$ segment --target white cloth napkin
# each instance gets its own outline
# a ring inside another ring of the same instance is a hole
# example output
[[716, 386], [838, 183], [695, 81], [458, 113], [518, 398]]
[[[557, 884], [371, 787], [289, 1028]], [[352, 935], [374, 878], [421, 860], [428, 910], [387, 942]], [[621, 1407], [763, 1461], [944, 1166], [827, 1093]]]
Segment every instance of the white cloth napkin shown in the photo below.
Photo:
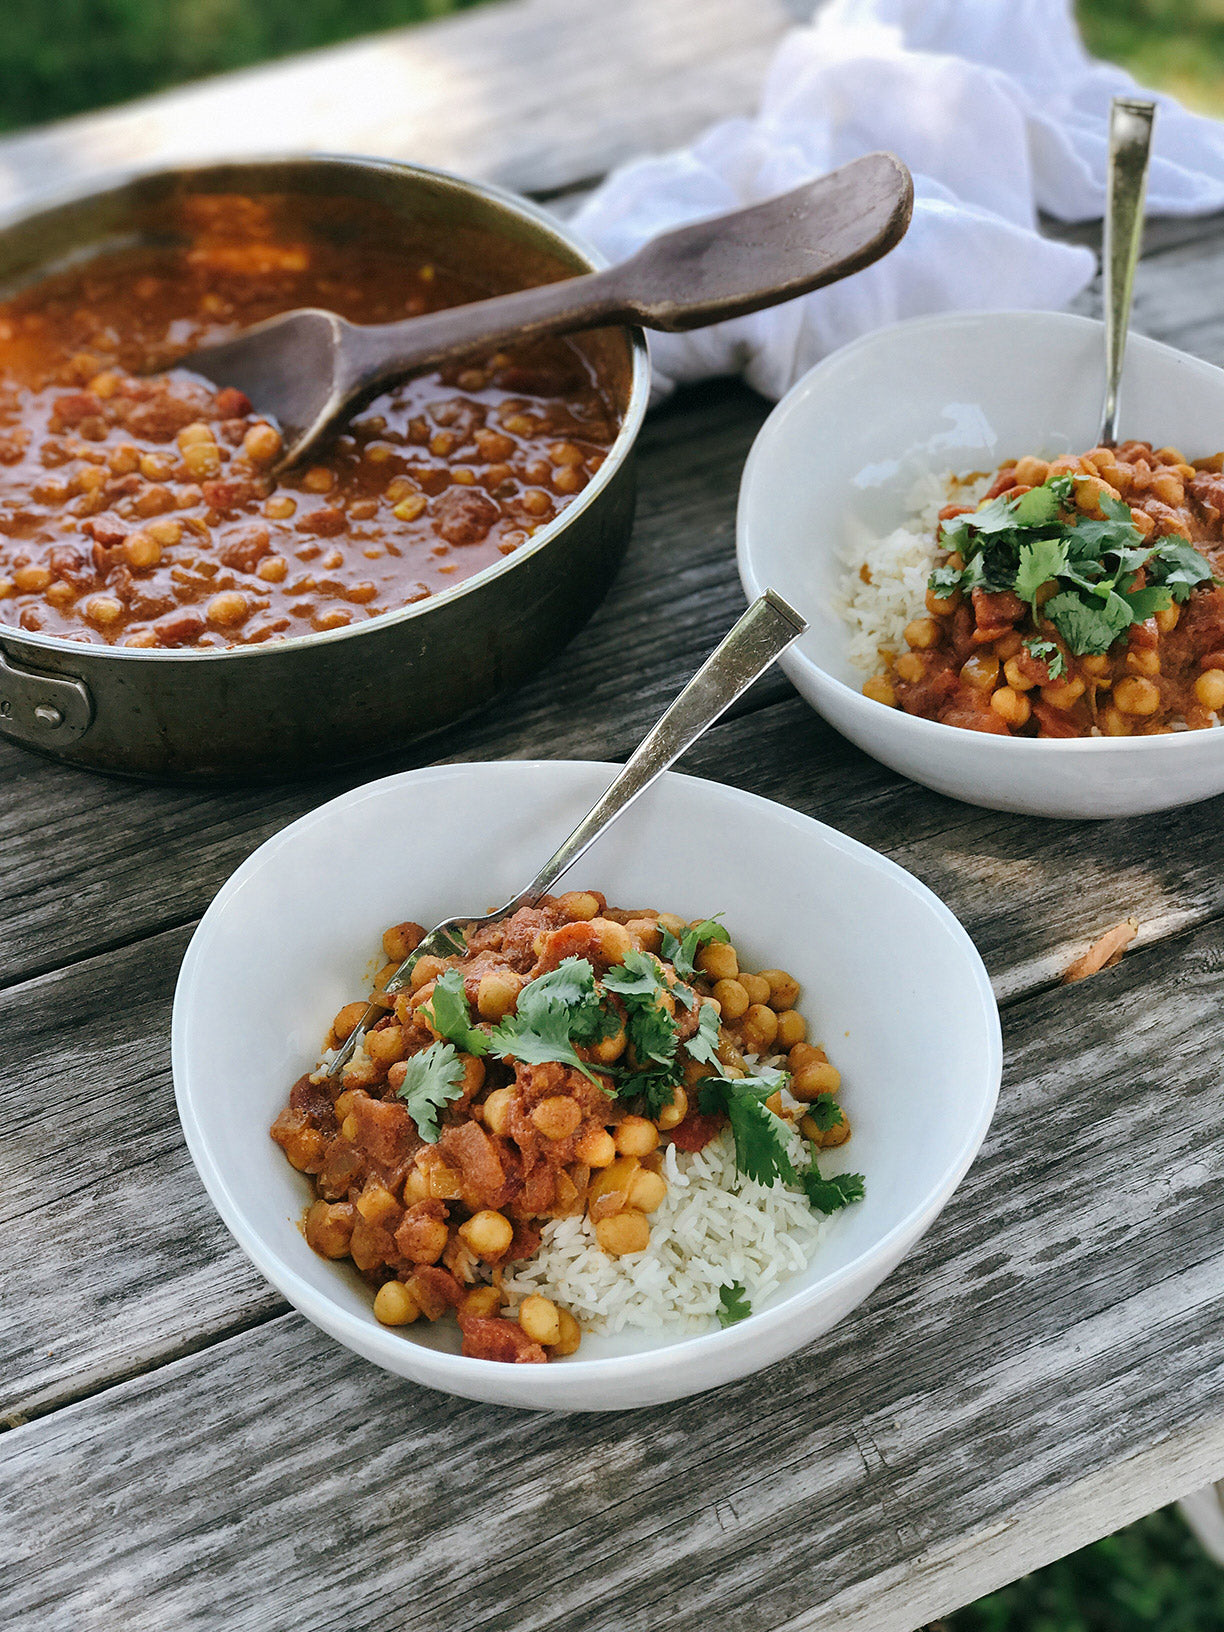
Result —
[[[1092, 252], [1043, 237], [1037, 229], [1037, 209], [1069, 221], [1100, 216], [1103, 210], [1109, 99], [1140, 90], [1128, 73], [1090, 58], [1078, 36], [1068, 0], [831, 0], [811, 23], [785, 36], [769, 69], [758, 115], [719, 123], [688, 149], [631, 164], [613, 173], [579, 210], [573, 224], [617, 261], [647, 239], [682, 223], [761, 200], [880, 147], [899, 153], [915, 174], [915, 210], [907, 237], [887, 257], [860, 274], [783, 306], [690, 334], [651, 336], [657, 396], [677, 383], [737, 371], [766, 396], [779, 397], [821, 356], [873, 328], [911, 315], [956, 309], [1057, 308], [1066, 305], [1094, 276]], [[1187, 214], [1224, 207], [1224, 127], [1160, 96], [1148, 190], [1149, 212]]]

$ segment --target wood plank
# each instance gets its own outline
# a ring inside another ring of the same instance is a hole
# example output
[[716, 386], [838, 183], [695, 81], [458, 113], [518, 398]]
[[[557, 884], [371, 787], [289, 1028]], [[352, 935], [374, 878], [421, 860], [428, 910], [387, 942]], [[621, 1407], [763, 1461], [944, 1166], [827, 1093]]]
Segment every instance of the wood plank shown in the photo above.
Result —
[[709, 1397], [633, 1414], [543, 1418], [473, 1405], [409, 1386], [353, 1358], [294, 1316], [285, 1316], [2, 1436], [0, 1591], [10, 1623], [79, 1630], [225, 1624], [228, 1632], [345, 1627], [351, 1632], [424, 1632], [459, 1624], [473, 1632], [694, 1632], [715, 1623], [746, 1632], [809, 1632], [829, 1627], [899, 1632], [1224, 1471], [1224, 1363], [1215, 1337], [1224, 1303], [1224, 1157], [1215, 1051], [1203, 1047], [1224, 1001], [1224, 927], [1215, 923], [1075, 987], [1048, 992], [1009, 1010], [1004, 1099], [986, 1148], [951, 1205], [907, 1264], [829, 1338], [767, 1373]]
[[620, 0], [613, 28], [600, 0], [514, 0], [205, 81], [122, 106], [0, 139], [0, 209], [17, 208], [46, 191], [82, 186], [108, 171], [270, 152], [337, 152], [371, 154], [440, 166], [525, 191], [548, 192], [590, 181], [629, 157], [683, 143], [712, 121], [752, 110], [773, 48], [791, 18], [781, 0]]
[[[16, 987], [0, 997], [0, 1117], [17, 1131], [0, 1154], [0, 1215], [9, 1221], [7, 1283], [17, 1289], [0, 1413], [43, 1411], [280, 1307], [214, 1222], [181, 1143], [165, 1051], [174, 978], [189, 931], [177, 928]], [[1150, 946], [1224, 913], [1219, 831], [1224, 800], [1123, 825], [1025, 822], [955, 803], [905, 783], [854, 749], [795, 699], [716, 727], [685, 761], [688, 770], [778, 799], [894, 856], [941, 894], [975, 937], [1002, 999], [1014, 999], [1049, 984], [1091, 939], [1131, 912], [1142, 922], [1132, 962]], [[83, 1283], [72, 1269], [98, 1203], [97, 1173], [108, 1175], [101, 1215], [102, 1267]], [[149, 1194], [183, 1197], [170, 1233], [146, 1219]], [[140, 1161], [132, 1163], [133, 1124], [140, 1128]], [[75, 1285], [67, 1321], [63, 1285]], [[248, 843], [251, 835], [235, 827], [229, 838]], [[133, 876], [140, 873], [140, 850], [133, 844]]]

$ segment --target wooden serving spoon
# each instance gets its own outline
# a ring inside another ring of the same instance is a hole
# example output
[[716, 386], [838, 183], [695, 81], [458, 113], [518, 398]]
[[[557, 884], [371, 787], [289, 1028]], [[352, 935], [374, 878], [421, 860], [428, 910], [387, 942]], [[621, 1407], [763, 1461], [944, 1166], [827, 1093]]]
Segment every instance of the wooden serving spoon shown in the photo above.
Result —
[[757, 205], [681, 228], [651, 240], [626, 261], [598, 273], [583, 275], [393, 323], [359, 326], [323, 309], [298, 309], [254, 325], [228, 341], [200, 349], [175, 365], [245, 392], [258, 412], [276, 418], [285, 442], [278, 470], [297, 462], [371, 395], [410, 374], [481, 350], [613, 324], [632, 324], [674, 332], [705, 326], [783, 302], [860, 270], [887, 253], [905, 233], [912, 213], [912, 180], [906, 167], [890, 153], [867, 155], [806, 185]]

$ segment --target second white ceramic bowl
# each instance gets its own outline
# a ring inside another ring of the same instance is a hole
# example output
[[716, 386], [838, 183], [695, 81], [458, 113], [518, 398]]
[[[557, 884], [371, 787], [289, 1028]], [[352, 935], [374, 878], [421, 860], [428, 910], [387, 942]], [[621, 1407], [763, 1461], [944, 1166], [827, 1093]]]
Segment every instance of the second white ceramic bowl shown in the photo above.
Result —
[[[810, 620], [808, 632], [780, 661], [801, 694], [844, 735], [885, 764], [937, 791], [985, 807], [1043, 816], [1092, 818], [1150, 813], [1224, 793], [1224, 728], [1136, 738], [1024, 739], [982, 734], [908, 715], [862, 696], [863, 675], [847, 663], [847, 627], [834, 609], [848, 546], [865, 531], [884, 534], [903, 523], [913, 483], [921, 474], [989, 470], [1006, 458], [1083, 451], [1095, 442], [1101, 402], [1103, 342], [1100, 323], [1065, 313], [999, 312], [942, 315], [911, 320], [872, 333], [817, 364], [777, 405], [757, 437], [745, 469], [737, 518], [740, 577], [750, 601], [768, 585], [786, 597]], [[1224, 449], [1224, 370], [1139, 335], [1130, 336], [1122, 391], [1124, 435], [1179, 447], [1191, 458]]]
[[331, 1015], [360, 992], [384, 926], [410, 917], [430, 924], [458, 911], [482, 912], [516, 892], [604, 791], [615, 770], [598, 764], [510, 762], [443, 766], [390, 777], [335, 800], [268, 840], [227, 882], [205, 915], [185, 957], [174, 1005], [173, 1070], [179, 1109], [191, 1153], [221, 1217], [260, 1270], [306, 1316], [356, 1352], [398, 1374], [463, 1396], [520, 1407], [597, 1410], [646, 1405], [687, 1395], [757, 1370], [825, 1332], [876, 1286], [932, 1222], [972, 1160], [989, 1124], [998, 1091], [1001, 1051], [998, 1015], [983, 965], [965, 931], [930, 891], [892, 862], [794, 811], [713, 783], [670, 774], [638, 802], [591, 851], [567, 882], [604, 890], [613, 903], [675, 911], [688, 919], [724, 910], [734, 940], [756, 967], [784, 966], [803, 982], [802, 1008], [843, 1074], [843, 1098], [855, 1132], [841, 1163], [866, 1174], [866, 1199], [838, 1216], [810, 1267], [738, 1325], [693, 1336], [661, 1330], [585, 1338], [575, 1356], [545, 1365], [503, 1364], [462, 1356], [454, 1322], [389, 1329], [373, 1319], [371, 1293], [350, 1267], [315, 1256], [297, 1227], [311, 1190], [267, 1134], [292, 1082], [312, 1066]]

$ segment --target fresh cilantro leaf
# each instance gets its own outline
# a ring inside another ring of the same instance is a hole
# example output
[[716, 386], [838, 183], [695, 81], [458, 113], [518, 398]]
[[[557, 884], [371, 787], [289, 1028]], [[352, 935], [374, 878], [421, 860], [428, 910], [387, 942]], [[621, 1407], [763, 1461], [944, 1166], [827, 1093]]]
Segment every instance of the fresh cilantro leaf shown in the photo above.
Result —
[[789, 1124], [769, 1110], [764, 1101], [789, 1079], [786, 1074], [766, 1068], [753, 1077], [738, 1079], [710, 1078], [701, 1083], [699, 1106], [703, 1113], [725, 1110], [733, 1134], [737, 1169], [747, 1177], [763, 1184], [769, 1184], [779, 1177], [792, 1182], [796, 1174], [789, 1153]]
[[666, 1107], [673, 1104], [677, 1079], [673, 1073], [658, 1069], [645, 1071], [628, 1071], [619, 1077], [616, 1097], [625, 1102], [637, 1099], [643, 1099], [647, 1115], [654, 1118]]
[[719, 1307], [716, 1314], [720, 1324], [724, 1329], [748, 1317], [753, 1313], [743, 1284], [736, 1281], [730, 1284], [722, 1286], [719, 1291]]
[[[1068, 566], [1067, 548], [1064, 541], [1056, 539], [1038, 539], [1031, 543], [1020, 544], [1019, 560], [1014, 583], [1015, 594], [1035, 607], [1037, 591], [1046, 583], [1058, 577]], [[1033, 489], [1027, 498], [1043, 489]]]
[[1045, 663], [1049, 676], [1053, 681], [1067, 674], [1067, 666], [1061, 649], [1052, 641], [1030, 639], [1024, 641], [1025, 647], [1034, 658]]
[[421, 1137], [428, 1143], [436, 1143], [439, 1136], [437, 1116], [446, 1105], [460, 1096], [465, 1072], [452, 1043], [434, 1043], [427, 1048], [407, 1058], [405, 1080], [396, 1093], [405, 1103]]
[[840, 1106], [831, 1093], [822, 1093], [806, 1105], [806, 1112], [821, 1132], [825, 1132], [842, 1124], [845, 1120], [844, 1114]]
[[717, 1069], [718, 1062], [717, 1053], [721, 1023], [719, 1014], [711, 1003], [702, 1004], [699, 1014], [697, 1030], [686, 1041], [684, 1046], [691, 1057], [699, 1062], [713, 1065]]
[[450, 968], [436, 980], [429, 1002], [423, 1007], [422, 1012], [437, 1032], [464, 1052], [477, 1056], [484, 1056], [488, 1051], [488, 1039], [485, 1033], [473, 1026], [462, 974], [455, 968]]
[[1111, 616], [1105, 606], [1091, 606], [1081, 596], [1066, 590], [1045, 603], [1042, 612], [1076, 655], [1099, 655], [1105, 653], [1130, 623], [1129, 609], [1123, 604], [1119, 614], [1116, 609]]
[[1167, 610], [1172, 604], [1173, 596], [1170, 587], [1163, 585], [1149, 585], [1143, 588], [1127, 592], [1125, 596], [1130, 608], [1133, 622], [1143, 622], [1159, 611]]
[[814, 1164], [802, 1177], [801, 1182], [810, 1203], [815, 1210], [827, 1215], [863, 1198], [865, 1191], [864, 1177], [860, 1174], [838, 1174], [825, 1179]]
[[1151, 584], [1167, 586], [1177, 601], [1184, 602], [1197, 584], [1210, 581], [1213, 577], [1212, 568], [1203, 556], [1189, 544], [1179, 539], [1168, 537], [1159, 542], [1152, 551], [1147, 567], [1148, 579]]
[[962, 586], [963, 570], [945, 565], [933, 570], [928, 580], [928, 587], [933, 595], [941, 599], [947, 599]]
[[1057, 479], [1032, 488], [1009, 504], [1011, 524], [1017, 527], [1042, 527], [1058, 520], [1061, 506], [1070, 498], [1070, 482], [1063, 486], [1061, 480]]
[[689, 928], [679, 940], [667, 930], [663, 928], [661, 947], [662, 957], [671, 964], [682, 978], [691, 979], [697, 975], [695, 960], [702, 947], [712, 941], [727, 942], [730, 936], [725, 928], [715, 920], [707, 919]]
[[647, 995], [652, 997], [665, 987], [658, 961], [644, 952], [631, 950], [626, 955], [623, 963], [609, 968], [603, 977], [602, 983], [605, 991], [612, 991], [625, 998]]
[[574, 1042], [575, 1032], [585, 1041], [606, 1024], [591, 964], [585, 959], [567, 958], [558, 967], [529, 982], [519, 993], [515, 1014], [504, 1019], [490, 1034], [489, 1045], [492, 1052], [531, 1064], [560, 1063], [581, 1072], [594, 1082], [599, 1080], [577, 1053]]

